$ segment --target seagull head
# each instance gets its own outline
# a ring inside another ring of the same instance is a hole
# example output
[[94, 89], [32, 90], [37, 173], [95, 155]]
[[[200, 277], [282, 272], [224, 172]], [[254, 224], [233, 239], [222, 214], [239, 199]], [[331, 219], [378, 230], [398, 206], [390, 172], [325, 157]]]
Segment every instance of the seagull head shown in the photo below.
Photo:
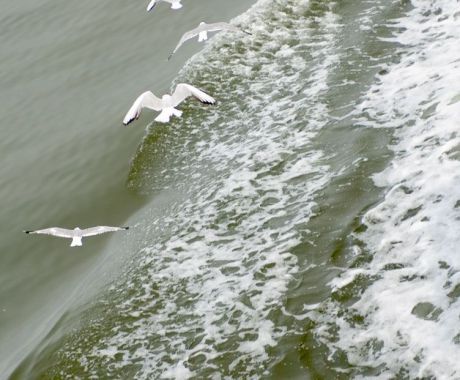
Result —
[[205, 25], [205, 22], [200, 22], [199, 25], [202, 26], [200, 25]]
[[75, 231], [80, 231], [82, 230], [78, 227], [74, 228]]

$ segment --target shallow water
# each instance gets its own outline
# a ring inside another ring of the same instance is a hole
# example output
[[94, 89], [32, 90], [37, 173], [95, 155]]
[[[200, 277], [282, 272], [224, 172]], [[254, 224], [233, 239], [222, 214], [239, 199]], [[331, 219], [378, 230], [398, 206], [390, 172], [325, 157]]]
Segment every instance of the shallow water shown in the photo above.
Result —
[[[184, 0], [184, 9], [173, 13], [164, 4], [146, 15], [143, 3], [55, 4], [45, 1], [13, 7], [2, 18], [2, 66], [0, 98], [10, 112], [2, 114], [4, 138], [1, 197], [4, 201], [1, 266], [0, 368], [5, 378], [213, 378], [414, 378], [419, 377], [456, 378], [459, 374], [458, 287], [457, 226], [458, 104], [458, 60], [456, 45], [460, 28], [460, 15], [450, 2], [414, 2], [240, 1], [233, 3]], [[184, 115], [166, 126], [151, 122], [153, 113], [146, 112], [130, 128], [120, 126], [121, 117], [138, 94], [148, 88], [160, 93], [169, 89], [171, 81], [193, 83], [213, 95], [219, 103], [210, 108], [192, 101], [183, 104]], [[21, 235], [20, 230], [53, 224], [84, 226], [103, 223], [134, 226], [128, 233], [87, 240], [83, 249], [71, 252], [64, 241]], [[181, 34], [202, 19], [202, 11], [211, 19], [232, 19], [253, 34], [249, 36], [218, 35], [184, 65], [185, 60], [200, 48], [196, 42], [185, 45], [169, 63], [164, 59]], [[35, 100], [24, 107], [24, 93]]]

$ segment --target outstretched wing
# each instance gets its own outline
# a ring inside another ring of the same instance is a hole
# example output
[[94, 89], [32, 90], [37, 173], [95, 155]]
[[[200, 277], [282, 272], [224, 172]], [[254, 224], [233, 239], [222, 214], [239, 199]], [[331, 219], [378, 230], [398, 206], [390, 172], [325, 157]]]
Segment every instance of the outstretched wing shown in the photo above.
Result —
[[207, 104], [215, 104], [215, 99], [209, 95], [195, 87], [185, 83], [181, 83], [177, 85], [175, 90], [172, 96], [173, 107], [175, 107], [188, 97], [193, 96], [197, 98], [201, 102]]
[[193, 29], [183, 34], [181, 38], [176, 46], [170, 55], [169, 54], [168, 61], [172, 56], [181, 46], [184, 43], [188, 40], [198, 35], [201, 30], [200, 31], [200, 26], [198, 27]]
[[99, 227], [95, 227], [84, 229], [81, 231], [83, 237], [92, 236], [93, 236], [109, 232], [112, 232], [124, 230], [128, 230], [130, 228], [128, 227], [121, 227], [101, 226], [97, 226]]
[[146, 91], [139, 96], [133, 104], [125, 116], [123, 120], [123, 124], [127, 125], [135, 119], [139, 118], [142, 108], [147, 108], [152, 109], [159, 112], [162, 108], [162, 101], [157, 97], [150, 91]]
[[49, 235], [66, 238], [73, 238], [74, 235], [73, 230], [65, 229], [64, 228], [52, 227], [52, 228], [30, 231], [24, 231], [25, 233], [30, 234], [42, 234]]
[[231, 24], [224, 22], [219, 22], [217, 23], [207, 24], [206, 27], [206, 31], [209, 32], [214, 32], [218, 31], [223, 30], [238, 32], [244, 32], [241, 29]]
[[151, 0], [147, 7], [147, 11], [150, 11], [157, 5], [158, 1], [158, 0]]

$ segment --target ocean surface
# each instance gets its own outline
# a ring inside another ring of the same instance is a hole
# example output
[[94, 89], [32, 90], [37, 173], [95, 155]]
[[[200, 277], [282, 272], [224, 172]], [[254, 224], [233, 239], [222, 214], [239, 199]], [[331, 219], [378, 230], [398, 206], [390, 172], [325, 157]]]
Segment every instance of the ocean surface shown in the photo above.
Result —
[[[3, 5], [0, 20], [0, 226], [0, 379], [460, 379], [460, 2], [453, 0], [393, 0], [353, 1], [301, 0], [183, 0], [183, 8], [175, 12], [162, 2], [150, 14], [145, 11], [147, 2], [114, 0], [57, 2], [48, 0], [27, 0]], [[183, 115], [168, 124], [154, 123], [154, 112], [144, 111], [139, 119], [126, 127], [120, 122], [138, 94], [149, 89], [160, 96], [182, 81], [197, 86], [217, 99], [216, 106], [205, 106], [191, 99], [180, 105]], [[130, 225], [130, 231], [86, 239], [82, 248], [70, 248], [67, 240], [23, 234], [23, 230], [55, 226], [83, 228], [98, 225]], [[202, 22], [230, 21], [252, 34], [219, 33], [204, 44], [189, 40], [168, 62], [166, 59], [182, 34]]]

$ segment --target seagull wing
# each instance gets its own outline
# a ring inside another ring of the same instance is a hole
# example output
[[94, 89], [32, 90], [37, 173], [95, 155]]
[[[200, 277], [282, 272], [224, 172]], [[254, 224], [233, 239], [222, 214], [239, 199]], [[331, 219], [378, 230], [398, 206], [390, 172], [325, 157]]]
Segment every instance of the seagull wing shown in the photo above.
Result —
[[109, 232], [113, 232], [117, 231], [126, 230], [130, 228], [128, 227], [121, 227], [101, 226], [97, 226], [99, 227], [95, 227], [84, 229], [81, 231], [83, 237], [92, 236], [93, 236]]
[[52, 228], [30, 231], [24, 231], [25, 233], [30, 234], [42, 234], [49, 235], [66, 238], [73, 238], [74, 235], [73, 230], [65, 229], [64, 228], [52, 227]]
[[151, 0], [147, 7], [147, 11], [150, 11], [157, 5], [158, 1], [158, 0]]
[[231, 24], [224, 22], [219, 22], [217, 23], [207, 24], [205, 30], [208, 32], [213, 32], [223, 30], [233, 31], [236, 32], [241, 32], [243, 31], [239, 28]]
[[135, 119], [139, 118], [142, 108], [147, 108], [152, 109], [156, 111], [161, 111], [163, 107], [162, 106], [162, 100], [157, 97], [150, 91], [146, 91], [138, 97], [131, 107], [126, 115], [123, 120], [123, 124], [127, 125]]
[[204, 92], [191, 85], [183, 83], [181, 83], [176, 86], [177, 87], [172, 95], [172, 99], [173, 107], [175, 107], [188, 97], [193, 96], [197, 98], [201, 102], [207, 104], [215, 104], [215, 99]]
[[200, 26], [198, 27], [193, 29], [183, 34], [181, 38], [176, 46], [170, 55], [169, 54], [168, 61], [172, 56], [180, 47], [180, 46], [188, 40], [198, 35], [201, 30]]

